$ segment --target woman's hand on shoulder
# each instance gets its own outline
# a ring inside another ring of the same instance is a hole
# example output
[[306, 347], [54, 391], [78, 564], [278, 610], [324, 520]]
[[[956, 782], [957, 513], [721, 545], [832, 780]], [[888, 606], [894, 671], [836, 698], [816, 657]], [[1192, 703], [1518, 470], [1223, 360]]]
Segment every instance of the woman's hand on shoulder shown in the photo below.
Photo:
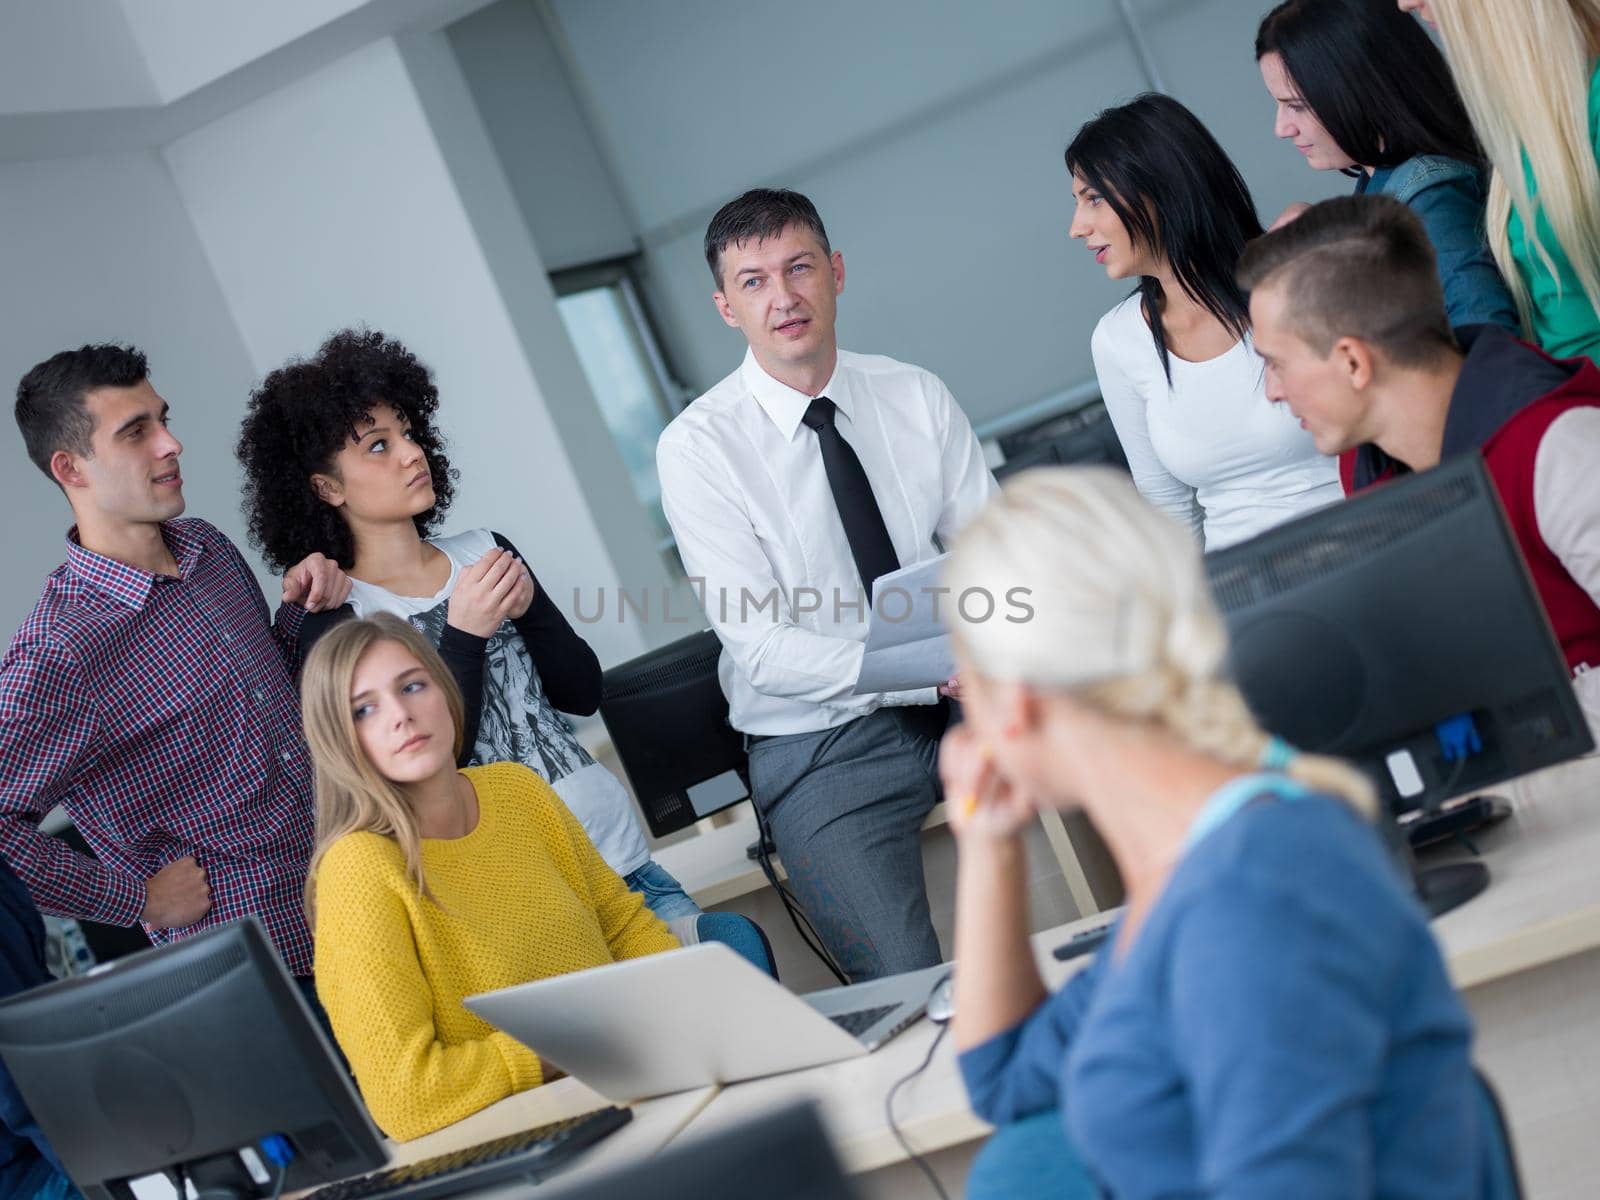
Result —
[[448, 603], [447, 622], [454, 627], [482, 638], [491, 637], [505, 620], [518, 618], [526, 612], [533, 598], [532, 576], [521, 561], [497, 546], [461, 571]]

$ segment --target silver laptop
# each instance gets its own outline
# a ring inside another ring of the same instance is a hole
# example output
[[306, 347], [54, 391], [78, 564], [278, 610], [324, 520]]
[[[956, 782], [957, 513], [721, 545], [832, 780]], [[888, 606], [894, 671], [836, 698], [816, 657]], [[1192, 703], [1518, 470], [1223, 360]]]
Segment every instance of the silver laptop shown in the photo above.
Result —
[[703, 944], [541, 980], [465, 998], [467, 1008], [612, 1101], [627, 1102], [677, 1091], [753, 1078], [865, 1055], [920, 1017], [934, 988], [951, 971], [949, 964], [799, 997], [721, 943]]

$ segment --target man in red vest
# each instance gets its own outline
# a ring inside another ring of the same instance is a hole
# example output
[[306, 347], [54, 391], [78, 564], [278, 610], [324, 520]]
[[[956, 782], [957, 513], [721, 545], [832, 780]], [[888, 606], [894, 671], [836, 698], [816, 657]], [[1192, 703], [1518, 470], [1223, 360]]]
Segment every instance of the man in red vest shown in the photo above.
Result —
[[1428, 469], [1460, 454], [1482, 453], [1593, 726], [1600, 735], [1600, 372], [1589, 358], [1555, 360], [1496, 326], [1478, 325], [1451, 331], [1431, 246], [1420, 222], [1405, 205], [1384, 196], [1355, 196], [1326, 201], [1247, 247], [1238, 268], [1241, 285], [1248, 289], [1255, 347], [1265, 360], [1267, 398], [1288, 405], [1324, 454], [1339, 455], [1347, 494], [1395, 475]]

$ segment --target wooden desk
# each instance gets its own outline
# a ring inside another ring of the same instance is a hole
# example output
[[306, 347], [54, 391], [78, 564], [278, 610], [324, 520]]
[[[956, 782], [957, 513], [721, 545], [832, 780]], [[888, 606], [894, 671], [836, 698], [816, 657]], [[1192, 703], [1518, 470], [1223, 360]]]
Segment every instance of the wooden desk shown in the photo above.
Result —
[[[1446, 954], [1453, 981], [1463, 990], [1600, 949], [1600, 777], [1600, 760], [1590, 759], [1573, 765], [1572, 778], [1578, 788], [1539, 787], [1540, 777], [1525, 781], [1534, 788], [1507, 823], [1477, 838], [1491, 873], [1491, 885], [1483, 895], [1434, 921], [1434, 930]], [[1452, 855], [1426, 858], [1423, 865], [1463, 858]], [[1594, 782], [1592, 790], [1581, 786], [1586, 777]]]

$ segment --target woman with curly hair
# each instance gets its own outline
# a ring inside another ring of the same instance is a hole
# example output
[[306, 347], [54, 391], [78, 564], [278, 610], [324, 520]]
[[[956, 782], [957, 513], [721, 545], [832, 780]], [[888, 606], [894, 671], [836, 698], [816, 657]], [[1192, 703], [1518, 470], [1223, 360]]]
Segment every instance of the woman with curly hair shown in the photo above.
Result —
[[701, 926], [701, 911], [672, 876], [653, 861], [630, 800], [621, 783], [581, 746], [557, 712], [595, 713], [601, 697], [601, 670], [594, 652], [571, 627], [506, 538], [485, 528], [435, 536], [452, 500], [454, 476], [435, 422], [439, 396], [429, 369], [400, 343], [376, 331], [344, 330], [327, 339], [314, 356], [272, 371], [252, 395], [236, 450], [245, 472], [251, 538], [273, 565], [293, 564], [312, 546], [339, 563], [354, 581], [349, 604], [302, 628], [305, 649], [336, 621], [388, 612], [408, 620], [439, 650], [466, 698], [461, 766], [510, 761], [523, 763], [545, 779], [576, 816], [604, 859], [686, 943], [715, 935]]

